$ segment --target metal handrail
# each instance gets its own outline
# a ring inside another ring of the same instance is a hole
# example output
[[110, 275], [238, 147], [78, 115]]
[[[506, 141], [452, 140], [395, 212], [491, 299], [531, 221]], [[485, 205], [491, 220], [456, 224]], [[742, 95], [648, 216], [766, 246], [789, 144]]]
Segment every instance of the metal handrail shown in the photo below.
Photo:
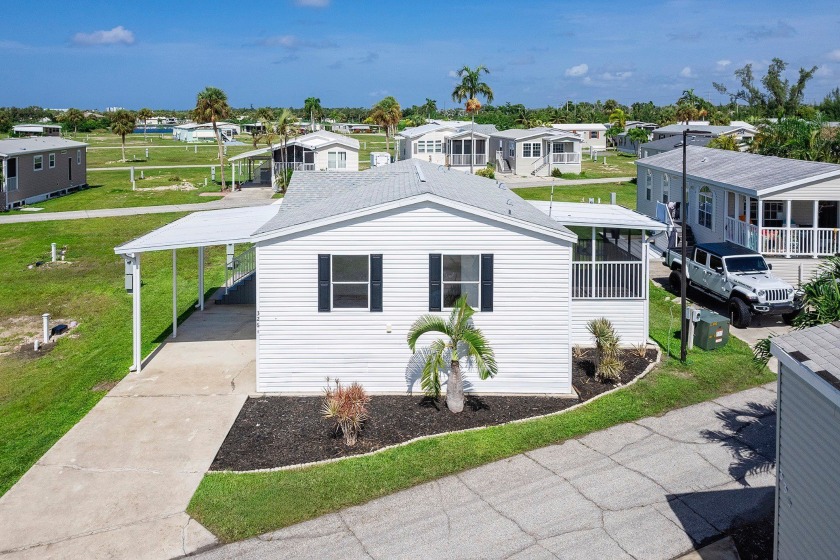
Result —
[[232, 286], [244, 278], [255, 272], [256, 268], [256, 263], [255, 246], [254, 246], [235, 256], [230, 264], [226, 268], [225, 294], [227, 294]]

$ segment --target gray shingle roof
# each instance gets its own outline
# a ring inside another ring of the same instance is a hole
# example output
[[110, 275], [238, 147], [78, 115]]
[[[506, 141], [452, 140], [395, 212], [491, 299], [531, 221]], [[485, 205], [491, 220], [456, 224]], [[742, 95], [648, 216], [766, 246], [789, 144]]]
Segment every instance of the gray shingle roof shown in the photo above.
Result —
[[470, 134], [472, 128], [474, 133], [489, 136], [496, 134], [498, 130], [494, 124], [475, 124], [474, 128], [470, 125], [459, 127], [453, 137], [456, 137]]
[[[781, 189], [799, 182], [831, 176], [840, 176], [840, 165], [827, 163], [797, 160], [694, 146], [687, 146], [687, 160], [688, 176], [740, 188], [760, 194], [764, 191]], [[652, 167], [679, 174], [682, 172], [682, 150], [673, 150], [638, 160], [636, 164], [643, 167]]]
[[[649, 149], [661, 151], [669, 151], [681, 147], [682, 137], [674, 137], [664, 138], [642, 144], [642, 149]], [[710, 136], [688, 136], [688, 144], [703, 147], [707, 146], [712, 139]]]
[[683, 130], [687, 129], [692, 131], [705, 132], [714, 135], [724, 134], [742, 129], [748, 132], [753, 132], [745, 127], [726, 125], [696, 125], [672, 124], [653, 130], [654, 134], [663, 133], [667, 133], [682, 134]]
[[426, 194], [470, 206], [474, 208], [572, 236], [571, 232], [508, 189], [501, 186], [495, 181], [414, 159], [410, 159], [356, 173], [318, 172], [295, 172], [278, 214], [253, 234], [259, 235], [319, 220]]
[[503, 138], [517, 139], [541, 134], [550, 133], [556, 134], [558, 130], [548, 127], [534, 127], [536, 128], [524, 129], [510, 129], [494, 133], [493, 136]]
[[59, 137], [52, 137], [47, 136], [43, 137], [16, 138], [0, 140], [0, 154], [13, 155], [27, 153], [37, 153], [51, 150], [72, 149], [86, 147], [87, 144], [66, 139]]
[[[832, 375], [836, 379], [840, 380], [840, 322], [817, 326], [802, 330], [793, 331], [785, 335], [772, 338], [772, 343], [785, 352], [799, 358], [803, 365], [814, 372], [825, 371]], [[796, 352], [800, 352], [807, 359], [802, 359]]]

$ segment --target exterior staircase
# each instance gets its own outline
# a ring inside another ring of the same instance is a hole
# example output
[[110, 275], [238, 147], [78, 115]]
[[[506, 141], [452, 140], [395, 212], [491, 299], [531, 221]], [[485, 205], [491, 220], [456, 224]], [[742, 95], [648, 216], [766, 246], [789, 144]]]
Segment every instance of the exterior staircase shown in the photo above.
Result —
[[214, 304], [256, 304], [256, 273], [253, 272], [248, 275], [240, 279], [230, 287], [226, 288], [220, 288], [214, 296]]
[[500, 150], [496, 152], [496, 159], [495, 157], [496, 165], [496, 171], [500, 173], [511, 173], [512, 169], [509, 163], [503, 156], [503, 152]]
[[542, 158], [535, 163], [535, 168], [531, 171], [531, 175], [536, 176], [537, 172], [544, 168], [549, 164], [550, 154], [548, 154]]

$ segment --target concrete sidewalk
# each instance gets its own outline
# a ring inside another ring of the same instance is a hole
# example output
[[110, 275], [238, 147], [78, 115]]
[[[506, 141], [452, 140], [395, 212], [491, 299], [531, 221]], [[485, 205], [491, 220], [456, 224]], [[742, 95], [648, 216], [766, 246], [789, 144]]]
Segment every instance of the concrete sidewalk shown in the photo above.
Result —
[[0, 225], [7, 224], [95, 218], [128, 216], [163, 213], [180, 212], [187, 212], [256, 206], [272, 204], [275, 200], [271, 199], [274, 193], [270, 187], [251, 187], [230, 193], [221, 199], [202, 203], [105, 209], [53, 212], [29, 213], [12, 212], [6, 215], [0, 214]]
[[255, 382], [255, 306], [218, 305], [193, 314], [178, 330], [178, 339], [167, 341], [140, 374], [130, 373], [32, 467], [4, 496], [0, 497], [0, 557], [5, 559], [100, 558], [162, 559], [176, 557], [216, 543], [216, 538], [184, 512]]
[[243, 559], [481, 558], [486, 559], [671, 559], [722, 533], [739, 518], [748, 519], [773, 507], [774, 475], [769, 466], [775, 451], [775, 385], [769, 385], [671, 412], [659, 418], [646, 418], [451, 476], [304, 523], [198, 555], [204, 560]]

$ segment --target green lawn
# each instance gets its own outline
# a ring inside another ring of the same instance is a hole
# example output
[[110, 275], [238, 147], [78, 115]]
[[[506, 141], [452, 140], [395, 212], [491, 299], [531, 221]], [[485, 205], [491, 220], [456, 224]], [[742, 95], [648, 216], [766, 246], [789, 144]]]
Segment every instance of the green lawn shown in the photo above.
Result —
[[[87, 169], [108, 167], [178, 165], [218, 165], [218, 146], [214, 143], [190, 144], [178, 143], [178, 146], [158, 146], [148, 147], [149, 157], [145, 155], [146, 146], [136, 145], [126, 147], [126, 161], [121, 161], [121, 148], [100, 148], [87, 150]], [[254, 149], [252, 144], [242, 146], [227, 146], [227, 158]]]
[[359, 169], [362, 170], [370, 168], [370, 153], [374, 151], [382, 152], [387, 151], [393, 155], [394, 145], [394, 138], [389, 138], [388, 143], [389, 149], [386, 151], [385, 134], [353, 134], [349, 136], [360, 142], [359, 161]]
[[[628, 182], [585, 185], [554, 185], [554, 200], [566, 202], [588, 202], [590, 198], [601, 199], [601, 203], [609, 203], [613, 192], [617, 193], [617, 204], [632, 209], [636, 209], [636, 185]], [[524, 199], [529, 200], [550, 200], [552, 187], [547, 186], [543, 187], [529, 187], [513, 188], [514, 192]]]
[[[137, 190], [133, 191], [130, 179], [130, 171], [89, 171], [87, 177], [89, 188], [64, 196], [37, 203], [30, 206], [44, 208], [43, 212], [59, 212], [63, 211], [101, 209], [207, 202], [218, 199], [218, 196], [201, 196], [201, 192], [218, 193], [220, 189], [220, 175], [217, 169], [217, 182], [210, 181], [211, 173], [209, 168], [195, 168], [144, 170], [144, 179], [140, 179], [141, 169], [135, 169]], [[181, 184], [185, 180], [198, 189], [187, 191], [165, 190], [156, 191], [151, 188]], [[205, 177], [208, 183], [204, 186]]]
[[[581, 174], [580, 177], [585, 178], [631, 177], [636, 177], [636, 167], [634, 163], [637, 158], [633, 155], [612, 151], [605, 156], [601, 155], [596, 161], [592, 161], [590, 157], [586, 153], [582, 154]], [[575, 178], [575, 175], [566, 175], [565, 178]], [[606, 165], [603, 163], [606, 156]]]
[[[126, 374], [131, 363], [131, 296], [124, 291], [124, 262], [114, 254], [113, 247], [176, 219], [180, 214], [160, 214], [119, 218], [78, 220], [58, 228], [54, 222], [0, 225], [0, 302], [0, 345], [6, 349], [39, 332], [40, 314], [46, 312], [66, 323], [74, 319], [80, 325], [56, 343], [52, 350], [36, 357], [13, 352], [0, 357], [0, 495], [6, 492], [46, 451], [102, 398], [106, 391], [93, 389], [101, 383], [118, 381]], [[143, 297], [143, 355], [147, 355], [171, 330], [171, 253], [162, 252], [145, 254], [142, 261]], [[192, 310], [197, 298], [197, 251], [181, 249], [179, 256], [179, 312], [184, 316]], [[206, 282], [208, 296], [224, 279], [224, 248], [208, 249]], [[38, 260], [48, 260], [51, 242], [68, 246], [67, 264], [28, 269], [27, 265]]]
[[[752, 366], [750, 347], [731, 337], [728, 347], [712, 352], [692, 350], [687, 367], [672, 358], [665, 358], [661, 366], [637, 383], [568, 413], [526, 422], [449, 435], [417, 442], [374, 455], [295, 470], [255, 474], [207, 474], [192, 499], [187, 512], [224, 541], [239, 540], [371, 500], [412, 486], [536, 448], [556, 443], [615, 425], [696, 403], [772, 381], [775, 375]], [[672, 330], [671, 314], [676, 306], [665, 299], [671, 295], [654, 285], [651, 289], [651, 337], [665, 348], [671, 340], [672, 352], [680, 345]]]

